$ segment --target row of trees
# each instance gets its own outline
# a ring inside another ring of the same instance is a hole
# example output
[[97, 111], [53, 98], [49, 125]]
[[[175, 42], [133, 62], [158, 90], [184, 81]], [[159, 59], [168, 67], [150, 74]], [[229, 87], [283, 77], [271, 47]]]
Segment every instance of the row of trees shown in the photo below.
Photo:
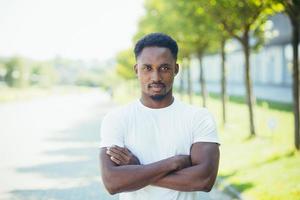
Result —
[[[264, 40], [265, 24], [269, 16], [279, 12], [285, 12], [290, 17], [293, 30], [293, 47], [294, 51], [293, 74], [294, 113], [295, 119], [295, 146], [298, 150], [300, 146], [299, 131], [299, 91], [298, 52], [300, 17], [300, 0], [242, 0], [238, 1], [218, 0], [194, 0], [188, 1], [180, 0], [175, 2], [171, 0], [145, 0], [145, 7], [146, 13], [140, 21], [138, 31], [134, 39], [134, 41], [151, 32], [163, 32], [171, 35], [179, 42], [180, 50], [179, 61], [189, 77], [191, 73], [189, 67], [189, 63], [192, 57], [197, 57], [199, 61], [199, 68], [200, 70], [199, 79], [203, 101], [203, 106], [205, 106], [207, 93], [205, 83], [205, 76], [202, 61], [204, 55], [212, 53], [220, 53], [222, 58], [221, 67], [222, 75], [221, 79], [222, 91], [222, 97], [223, 123], [226, 123], [226, 101], [227, 97], [226, 88], [226, 59], [225, 46], [226, 42], [232, 39], [236, 39], [240, 44], [243, 50], [244, 56], [244, 76], [246, 91], [246, 102], [248, 106], [250, 126], [250, 136], [252, 137], [256, 135], [253, 105], [255, 105], [252, 86], [250, 57], [251, 51], [257, 49], [264, 44]], [[118, 72], [126, 78], [130, 78], [135, 77], [130, 74], [132, 67], [132, 62], [128, 59], [133, 56], [128, 56], [130, 50], [126, 50], [118, 55]], [[188, 80], [188, 93], [192, 92], [191, 80]]]
[[45, 62], [36, 62], [16, 56], [11, 58], [1, 59], [0, 62], [0, 80], [8, 86], [11, 87], [16, 87], [21, 88], [26, 87], [32, 85], [38, 85], [46, 87], [54, 84], [57, 80], [57, 73], [54, 69], [49, 63]]
[[97, 86], [105, 85], [102, 77], [105, 76], [104, 69], [106, 65], [108, 69], [110, 65], [111, 66], [115, 64], [111, 62], [105, 63], [97, 63], [99, 62], [86, 63], [82, 61], [65, 59], [66, 58], [57, 57], [51, 60], [45, 61], [36, 61], [22, 57], [16, 56], [9, 58], [0, 58], [0, 84], [5, 85], [9, 87], [22, 88], [31, 86], [48, 87], [59, 84], [62, 85], [72, 85]]

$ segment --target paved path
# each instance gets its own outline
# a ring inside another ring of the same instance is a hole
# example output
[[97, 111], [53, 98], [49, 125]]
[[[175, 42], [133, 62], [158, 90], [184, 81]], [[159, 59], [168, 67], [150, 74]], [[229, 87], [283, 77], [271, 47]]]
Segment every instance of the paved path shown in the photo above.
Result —
[[[0, 144], [0, 199], [25, 200], [91, 200], [95, 199], [108, 200], [117, 199], [117, 196], [111, 196], [104, 190], [99, 173], [98, 162], [98, 152], [99, 130], [103, 116], [112, 106], [107, 95], [95, 91], [94, 92], [75, 95], [55, 96], [20, 103], [9, 103], [0, 105], [0, 133], [1, 137]], [[213, 199], [229, 199], [215, 189], [212, 193]]]

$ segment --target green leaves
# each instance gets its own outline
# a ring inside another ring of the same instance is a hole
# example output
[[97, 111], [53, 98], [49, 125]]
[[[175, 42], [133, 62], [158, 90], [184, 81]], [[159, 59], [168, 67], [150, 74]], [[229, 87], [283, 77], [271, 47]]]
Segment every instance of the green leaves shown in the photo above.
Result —
[[131, 79], [135, 78], [135, 74], [133, 69], [134, 63], [135, 65], [135, 60], [134, 56], [133, 51], [132, 49], [129, 49], [119, 52], [116, 58], [117, 62], [116, 70], [118, 74], [122, 77], [126, 79]]

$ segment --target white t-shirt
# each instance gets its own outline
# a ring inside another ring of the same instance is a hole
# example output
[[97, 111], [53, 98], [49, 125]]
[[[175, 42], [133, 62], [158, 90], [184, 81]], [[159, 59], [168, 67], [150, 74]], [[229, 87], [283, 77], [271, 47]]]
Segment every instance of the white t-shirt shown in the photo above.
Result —
[[[159, 109], [152, 109], [143, 105], [139, 100], [133, 102], [128, 105], [115, 110], [106, 115], [102, 121], [101, 130], [101, 140], [100, 147], [108, 147], [114, 145], [126, 147], [138, 158], [141, 164], [149, 164], [172, 156], [182, 154], [189, 155], [191, 144], [198, 142], [208, 142], [219, 143], [215, 122], [212, 116], [206, 108], [199, 108], [195, 106], [188, 105], [175, 99], [171, 105], [167, 107]], [[125, 192], [120, 194], [120, 200], [194, 200], [209, 199], [209, 195], [205, 192], [182, 192], [165, 188], [152, 186], [147, 186], [139, 190], [132, 192]]]

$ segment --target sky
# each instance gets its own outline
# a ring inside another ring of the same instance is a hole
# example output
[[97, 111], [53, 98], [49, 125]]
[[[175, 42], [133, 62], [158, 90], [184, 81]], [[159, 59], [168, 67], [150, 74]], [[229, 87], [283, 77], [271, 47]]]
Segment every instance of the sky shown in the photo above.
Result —
[[114, 57], [117, 52], [132, 46], [132, 37], [136, 33], [138, 20], [144, 14], [143, 5], [143, 0], [42, 0], [0, 0], [0, 57], [17, 55], [39, 60], [50, 59], [56, 56], [60, 56], [72, 59], [93, 60], [103, 61]]

